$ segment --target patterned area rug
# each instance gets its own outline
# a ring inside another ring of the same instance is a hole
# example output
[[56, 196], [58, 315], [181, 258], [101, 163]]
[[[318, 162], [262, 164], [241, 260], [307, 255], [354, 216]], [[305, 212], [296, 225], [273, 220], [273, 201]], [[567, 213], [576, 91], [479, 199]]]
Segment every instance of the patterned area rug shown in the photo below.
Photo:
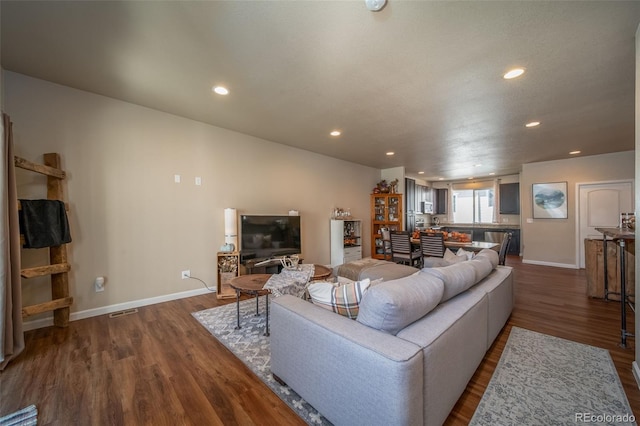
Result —
[[627, 425], [636, 424], [630, 407], [614, 365], [607, 350], [519, 328], [513, 326], [504, 351], [483, 397], [470, 423], [474, 426], [487, 425], [559, 425], [587, 423], [603, 425]]
[[0, 426], [28, 426], [37, 425], [37, 416], [38, 412], [35, 405], [31, 405], [13, 413], [7, 415], [0, 418]]
[[253, 298], [240, 302], [240, 330], [235, 329], [237, 322], [235, 302], [230, 304], [193, 313], [194, 318], [241, 360], [275, 393], [308, 424], [315, 425], [330, 425], [332, 424], [321, 415], [288, 386], [282, 386], [273, 379], [270, 369], [270, 344], [269, 337], [264, 335], [266, 325], [265, 312], [265, 296], [259, 298], [259, 309], [260, 315], [256, 317], [256, 302]]

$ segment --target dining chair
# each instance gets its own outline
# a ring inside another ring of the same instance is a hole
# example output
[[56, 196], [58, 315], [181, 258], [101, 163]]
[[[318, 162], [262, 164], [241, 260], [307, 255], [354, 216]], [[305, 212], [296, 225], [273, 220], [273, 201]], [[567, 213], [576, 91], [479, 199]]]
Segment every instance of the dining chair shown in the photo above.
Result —
[[391, 241], [390, 232], [389, 228], [384, 227], [379, 230], [381, 231], [380, 232], [382, 237], [382, 241], [383, 255], [385, 260], [392, 260]]
[[512, 234], [508, 232], [505, 232], [502, 240], [499, 252], [499, 265], [505, 265], [506, 259], [506, 254], [508, 250], [512, 236]]
[[390, 231], [390, 237], [392, 257], [392, 261], [399, 263], [404, 263], [413, 266], [419, 266], [422, 256], [419, 250], [413, 250], [411, 242], [411, 233], [404, 231]]
[[428, 257], [434, 257], [443, 258], [445, 253], [445, 248], [443, 234], [441, 233], [432, 233], [420, 232], [420, 251], [423, 258]]

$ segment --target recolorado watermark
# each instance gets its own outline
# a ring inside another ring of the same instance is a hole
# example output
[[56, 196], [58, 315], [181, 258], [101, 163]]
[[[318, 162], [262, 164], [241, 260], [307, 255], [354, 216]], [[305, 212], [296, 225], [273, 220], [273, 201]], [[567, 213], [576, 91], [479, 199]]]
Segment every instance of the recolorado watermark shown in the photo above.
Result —
[[631, 423], [635, 422], [635, 416], [632, 414], [601, 414], [582, 412], [584, 413], [575, 413], [575, 423]]

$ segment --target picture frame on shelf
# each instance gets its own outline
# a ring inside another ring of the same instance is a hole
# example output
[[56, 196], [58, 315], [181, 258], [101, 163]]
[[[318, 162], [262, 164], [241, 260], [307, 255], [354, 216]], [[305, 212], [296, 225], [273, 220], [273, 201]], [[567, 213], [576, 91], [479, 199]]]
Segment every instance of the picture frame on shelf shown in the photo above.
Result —
[[568, 206], [567, 181], [563, 182], [537, 183], [532, 184], [532, 197], [533, 219], [568, 219]]

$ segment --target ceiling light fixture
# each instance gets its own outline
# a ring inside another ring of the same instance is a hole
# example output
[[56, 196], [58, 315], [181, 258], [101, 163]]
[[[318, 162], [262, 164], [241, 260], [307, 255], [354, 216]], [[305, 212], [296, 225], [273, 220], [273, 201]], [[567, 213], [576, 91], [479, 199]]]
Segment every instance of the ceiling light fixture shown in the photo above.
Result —
[[468, 180], [470, 180], [474, 179], [474, 177], [468, 177]]
[[569, 152], [570, 155], [575, 155], [581, 153], [581, 151], [580, 150], [577, 150]]
[[526, 124], [525, 123], [525, 127], [530, 128], [539, 126], [541, 123], [538, 121], [533, 121]]
[[396, 153], [389, 151], [391, 152], [387, 152], [386, 155], [388, 156], [392, 156]]
[[211, 89], [214, 91], [214, 92], [220, 95], [227, 95], [229, 92], [230, 91], [226, 88], [222, 86], [216, 86]]
[[495, 175], [495, 172], [490, 172], [489, 175]]
[[376, 12], [382, 9], [386, 4], [386, 0], [365, 0], [365, 3], [368, 10]]
[[511, 79], [516, 78], [524, 74], [525, 71], [524, 68], [515, 68], [511, 70], [510, 70], [506, 73], [503, 76], [504, 79]]
[[341, 134], [342, 133], [338, 130], [335, 130], [330, 132], [330, 135], [336, 137], [336, 136], [340, 136]]
[[418, 174], [422, 175], [422, 174], [426, 173], [423, 171], [419, 171]]
[[445, 179], [441, 177], [437, 180], [443, 181], [441, 180], [443, 180]]

